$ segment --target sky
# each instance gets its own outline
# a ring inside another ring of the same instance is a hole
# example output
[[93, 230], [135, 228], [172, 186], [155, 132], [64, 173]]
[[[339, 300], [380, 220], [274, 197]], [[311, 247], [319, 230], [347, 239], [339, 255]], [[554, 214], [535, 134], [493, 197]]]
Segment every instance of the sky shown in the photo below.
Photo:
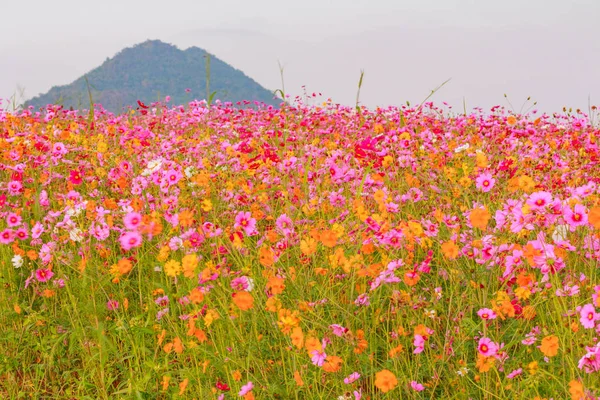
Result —
[[106, 0], [99, 2], [76, 0], [31, 1], [0, 0], [0, 98], [16, 98], [18, 102], [47, 91], [53, 86], [68, 84], [124, 49], [149, 39], [158, 39], [183, 49], [193, 46], [200, 47], [245, 73], [269, 90], [282, 89], [281, 64], [285, 91], [292, 96], [321, 92], [318, 102], [329, 98], [335, 103], [355, 105], [360, 72], [365, 71], [359, 102], [370, 107], [421, 103], [440, 83], [451, 79], [429, 99], [440, 105], [445, 101], [455, 112], [502, 105], [517, 112], [533, 109], [549, 113], [561, 111], [564, 106], [588, 110], [589, 104], [600, 105], [600, 0], [307, 0], [298, 1], [280, 0], [173, 0], [169, 2], [153, 0]]

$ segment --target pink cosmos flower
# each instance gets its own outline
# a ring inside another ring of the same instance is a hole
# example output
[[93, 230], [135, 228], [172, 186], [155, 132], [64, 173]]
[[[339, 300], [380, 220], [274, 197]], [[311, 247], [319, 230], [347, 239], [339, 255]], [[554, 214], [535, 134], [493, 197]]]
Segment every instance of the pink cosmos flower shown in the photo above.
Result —
[[124, 224], [127, 229], [132, 230], [137, 230], [139, 226], [140, 226], [142, 221], [142, 215], [136, 212], [129, 212], [124, 218]]
[[513, 250], [512, 255], [507, 256], [505, 262], [505, 270], [502, 277], [505, 279], [512, 274], [515, 268], [521, 266], [523, 263], [523, 252], [519, 250]]
[[112, 311], [117, 309], [119, 305], [118, 301], [112, 299], [108, 301], [106, 305], [108, 310]]
[[292, 233], [293, 233], [293, 222], [286, 214], [282, 214], [277, 218], [276, 223], [277, 230], [283, 235], [287, 237], [288, 236]]
[[494, 356], [497, 353], [498, 349], [498, 345], [495, 343], [490, 339], [486, 337], [479, 339], [478, 348], [478, 350], [480, 354], [486, 357]]
[[172, 186], [178, 183], [180, 179], [184, 176], [178, 171], [174, 170], [170, 170], [168, 171], [167, 171], [163, 179], [162, 184], [168, 186]]
[[346, 384], [350, 384], [354, 382], [360, 378], [361, 376], [358, 372], [354, 372], [344, 379], [344, 383]]
[[600, 314], [596, 312], [595, 307], [591, 304], [588, 303], [581, 308], [580, 313], [580, 321], [584, 328], [591, 329], [595, 327], [595, 322], [600, 318]]
[[59, 142], [53, 144], [53, 156], [58, 157], [64, 155], [68, 153], [68, 151], [66, 147], [63, 143]]
[[126, 251], [130, 250], [135, 247], [139, 247], [142, 243], [142, 237], [140, 233], [135, 231], [130, 231], [121, 235], [119, 239], [122, 249], [126, 250]]
[[498, 316], [496, 314], [493, 310], [486, 308], [482, 308], [484, 309], [480, 309], [477, 313], [483, 320], [489, 320], [494, 319]]
[[552, 202], [552, 196], [549, 192], [541, 191], [539, 192], [535, 192], [531, 194], [526, 202], [527, 206], [528, 204], [532, 210], [542, 210], [548, 205]]
[[587, 373], [592, 373], [600, 370], [600, 343], [598, 343], [593, 347], [586, 347], [587, 353], [579, 360], [578, 367], [579, 369], [583, 369]]
[[0, 232], [0, 243], [3, 244], [9, 244], [13, 242], [15, 235], [13, 230], [8, 228]]
[[7, 226], [11, 228], [19, 226], [22, 222], [22, 218], [18, 215], [12, 212], [8, 214], [6, 218]]
[[492, 175], [488, 173], [486, 173], [479, 175], [476, 179], [476, 187], [482, 191], [485, 192], [489, 192], [494, 186], [496, 181], [495, 180]]
[[586, 208], [581, 204], [576, 204], [573, 210], [569, 207], [565, 207], [563, 212], [563, 216], [567, 224], [572, 228], [584, 225], [586, 225], [588, 221]]
[[23, 186], [21, 182], [17, 181], [12, 181], [8, 183], [7, 187], [8, 191], [11, 196], [16, 196], [20, 194], [22, 190]]
[[513, 379], [518, 376], [522, 374], [523, 372], [522, 368], [518, 368], [509, 373], [507, 376], [508, 379]]
[[346, 328], [340, 325], [336, 324], [332, 324], [331, 326], [330, 324], [330, 329], [332, 330], [333, 334], [339, 337], [342, 337], [347, 331], [348, 333], [348, 328]]
[[242, 228], [245, 232], [247, 236], [253, 236], [256, 232], [256, 220], [252, 217], [250, 212], [240, 212], [236, 215], [234, 228]]
[[253, 382], [249, 381], [246, 385], [243, 386], [238, 394], [240, 396], [244, 396], [252, 390], [254, 386], [253, 387]]
[[16, 230], [15, 235], [19, 240], [26, 240], [29, 236], [29, 234], [26, 228], [24, 227], [22, 227]]
[[417, 334], [414, 338], [413, 344], [415, 347], [415, 351], [414, 349], [413, 354], [418, 354], [424, 351], [424, 347], [425, 341], [424, 337], [421, 335]]
[[35, 273], [35, 278], [40, 282], [46, 282], [51, 279], [54, 275], [54, 273], [49, 269], [37, 269]]
[[369, 297], [366, 293], [362, 293], [364, 294], [359, 295], [355, 301], [355, 305], [360, 306], [366, 306], [370, 305], [370, 301]]
[[416, 381], [411, 381], [410, 385], [412, 389], [418, 392], [422, 391], [425, 389], [424, 386]]
[[314, 350], [310, 352], [311, 356], [311, 360], [314, 365], [321, 367], [324, 363], [325, 360], [327, 356], [324, 350]]
[[240, 277], [237, 277], [232, 280], [230, 285], [233, 290], [242, 291], [248, 291], [249, 288], [250, 290], [250, 282], [248, 277], [244, 276]]

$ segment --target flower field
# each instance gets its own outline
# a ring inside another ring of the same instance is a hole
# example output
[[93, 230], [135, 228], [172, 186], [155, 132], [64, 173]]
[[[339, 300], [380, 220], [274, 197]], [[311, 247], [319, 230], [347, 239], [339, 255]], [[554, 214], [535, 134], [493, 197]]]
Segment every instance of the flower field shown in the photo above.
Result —
[[520, 115], [495, 107], [491, 111], [457, 115], [433, 106], [357, 110], [328, 103], [318, 106], [291, 105], [242, 109], [194, 101], [185, 107], [170, 107], [158, 103], [116, 116], [98, 109], [89, 114], [49, 107], [47, 112], [0, 112], [0, 392], [2, 398], [96, 399], [100, 398], [183, 399], [600, 399], [600, 224], [600, 133], [582, 112], [552, 116]]

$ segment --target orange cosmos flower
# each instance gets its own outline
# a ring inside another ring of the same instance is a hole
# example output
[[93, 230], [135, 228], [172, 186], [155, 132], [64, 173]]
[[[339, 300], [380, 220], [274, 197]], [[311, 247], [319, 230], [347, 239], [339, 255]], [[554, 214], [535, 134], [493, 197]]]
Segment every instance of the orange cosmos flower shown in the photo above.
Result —
[[182, 396], [186, 390], [187, 386], [188, 386], [189, 380], [188, 378], [187, 378], [180, 382], [179, 387], [179, 395]]
[[299, 386], [303, 386], [304, 384], [304, 383], [300, 374], [298, 371], [295, 371], [294, 374], [294, 379], [298, 387]]
[[545, 356], [550, 357], [556, 356], [558, 354], [559, 344], [559, 340], [557, 336], [553, 335], [550, 335], [543, 338], [541, 342], [540, 349]]
[[417, 284], [419, 282], [420, 278], [419, 274], [417, 272], [413, 271], [409, 271], [404, 274], [403, 279], [404, 283], [409, 286], [413, 286]]
[[571, 396], [571, 400], [584, 400], [586, 397], [583, 384], [578, 380], [573, 380], [569, 382], [569, 392]]
[[304, 335], [301, 328], [300, 327], [297, 327], [293, 328], [291, 336], [292, 344], [298, 348], [302, 348], [304, 344]]
[[481, 355], [483, 354], [478, 354], [476, 365], [479, 371], [480, 372], [485, 373], [483, 372], [487, 372], [494, 366], [496, 359], [493, 357], [488, 357]]
[[254, 300], [251, 294], [245, 291], [241, 291], [243, 292], [238, 292], [233, 294], [233, 301], [236, 306], [241, 310], [243, 311], [248, 310], [253, 308], [253, 304]]
[[397, 379], [393, 373], [386, 369], [376, 373], [375, 386], [380, 390], [385, 393], [386, 393], [392, 390], [396, 387], [398, 383]]
[[188, 227], [192, 225], [194, 221], [194, 215], [193, 211], [189, 210], [184, 210], [179, 213], [178, 216], [179, 225], [183, 227], [184, 228]]
[[118, 270], [121, 275], [125, 275], [129, 273], [130, 272], [132, 268], [132, 264], [130, 260], [126, 258], [123, 258], [118, 261], [117, 267], [118, 265]]
[[260, 248], [259, 253], [259, 260], [260, 264], [266, 267], [271, 267], [274, 263], [274, 253], [272, 249], [268, 247], [264, 246]]
[[359, 328], [356, 332], [356, 345], [353, 351], [356, 354], [360, 354], [364, 352], [368, 346], [368, 343], [366, 339], [364, 339], [365, 334], [363, 330]]
[[472, 226], [479, 229], [484, 230], [487, 226], [490, 218], [490, 214], [486, 208], [478, 208], [471, 211], [470, 216], [470, 221]]
[[312, 337], [308, 337], [305, 341], [305, 342], [304, 346], [308, 353], [309, 353], [314, 350], [322, 350], [322, 345], [320, 341], [316, 338]]
[[266, 285], [266, 288], [271, 290], [271, 294], [276, 295], [282, 293], [285, 288], [284, 279], [277, 277], [270, 277]]
[[448, 241], [444, 243], [443, 243], [441, 247], [443, 253], [446, 258], [451, 259], [455, 259], [457, 258], [459, 253], [459, 249], [457, 245], [452, 241]]
[[277, 312], [281, 307], [281, 301], [275, 296], [273, 296], [268, 299], [266, 303], [266, 310], [270, 312]]
[[162, 391], [166, 391], [168, 388], [171, 377], [165, 375], [164, 377], [163, 375], [161, 386], [162, 384]]
[[193, 288], [195, 289], [192, 289], [189, 295], [189, 297], [190, 301], [194, 304], [198, 304], [202, 302], [204, 298], [204, 293], [199, 289], [197, 288]]
[[331, 248], [335, 246], [337, 243], [337, 237], [336, 233], [332, 230], [323, 230], [320, 235], [320, 239], [324, 246]]
[[325, 361], [323, 365], [323, 369], [324, 371], [333, 373], [334, 372], [338, 372], [341, 368], [341, 366], [343, 362], [341, 358], [336, 356], [327, 356]]
[[399, 345], [393, 348], [389, 351], [389, 356], [392, 358], [402, 353], [403, 349], [403, 348], [402, 344], [399, 344]]
[[600, 231], [600, 207], [595, 207], [591, 208], [588, 214], [588, 221], [595, 229], [599, 229]]
[[292, 328], [297, 327], [300, 321], [298, 317], [298, 311], [293, 311], [286, 309], [280, 309], [278, 312], [278, 319], [277, 323], [281, 330], [285, 334], [291, 332]]

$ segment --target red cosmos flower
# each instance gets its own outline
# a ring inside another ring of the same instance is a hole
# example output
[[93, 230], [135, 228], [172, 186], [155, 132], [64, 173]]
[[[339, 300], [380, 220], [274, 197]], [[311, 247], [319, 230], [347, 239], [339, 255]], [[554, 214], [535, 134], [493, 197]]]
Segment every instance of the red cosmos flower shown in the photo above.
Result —
[[12, 173], [11, 180], [16, 181], [23, 181], [23, 174], [20, 172], [16, 171]]
[[515, 314], [516, 316], [520, 316], [522, 314], [523, 308], [521, 304], [519, 303], [517, 299], [513, 299], [511, 302], [515, 310]]
[[230, 391], [230, 387], [225, 383], [223, 383], [219, 381], [217, 381], [216, 386], [216, 388], [222, 391]]
[[79, 171], [75, 170], [71, 170], [70, 173], [69, 179], [71, 183], [75, 184], [73, 185], [78, 185], [82, 183], [82, 177]]
[[137, 101], [138, 104], [141, 108], [146, 109], [148, 108], [149, 107], [142, 102], [143, 101], [137, 100]]

